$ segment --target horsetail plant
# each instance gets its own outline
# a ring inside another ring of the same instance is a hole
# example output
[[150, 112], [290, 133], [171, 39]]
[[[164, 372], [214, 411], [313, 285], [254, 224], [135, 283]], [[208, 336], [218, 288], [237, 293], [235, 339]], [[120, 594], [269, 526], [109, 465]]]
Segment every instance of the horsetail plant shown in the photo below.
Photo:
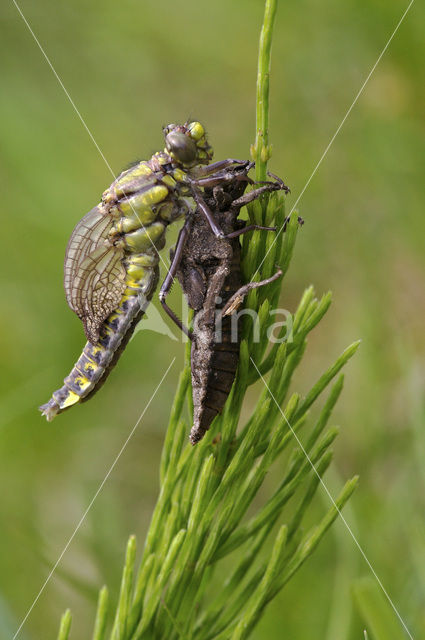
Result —
[[[288, 582], [312, 553], [355, 489], [357, 476], [348, 481], [321, 520], [305, 532], [302, 526], [323, 476], [332, 461], [332, 444], [339, 431], [327, 425], [343, 386], [342, 368], [356, 351], [358, 342], [347, 348], [304, 397], [289, 391], [294, 372], [302, 361], [308, 336], [327, 312], [331, 301], [330, 293], [317, 300], [311, 286], [305, 291], [293, 316], [289, 317], [270, 348], [271, 310], [278, 305], [282, 278], [266, 287], [252, 290], [247, 297], [246, 306], [258, 312], [256, 326], [248, 317], [244, 318], [237, 378], [223, 412], [215, 421], [207, 437], [194, 448], [188, 443], [191, 409], [190, 378], [190, 349], [186, 354], [186, 365], [180, 376], [163, 448], [160, 469], [160, 491], [141, 557], [136, 570], [136, 540], [132, 535], [128, 543], [119, 596], [114, 616], [109, 605], [106, 586], [100, 591], [92, 640], [150, 640], [154, 639], [241, 640], [249, 636], [269, 603]], [[271, 277], [277, 263], [286, 276], [299, 228], [297, 212], [293, 211], [287, 222], [285, 233], [269, 234], [255, 233], [242, 243], [243, 270], [246, 281]], [[251, 152], [256, 162], [257, 180], [265, 180], [270, 149], [268, 142], [268, 94], [272, 28], [276, 11], [276, 0], [266, 0], [264, 25], [261, 32], [257, 87], [257, 136]], [[248, 206], [250, 221], [264, 225], [275, 225], [280, 231], [285, 223], [285, 197], [282, 192], [273, 192]], [[261, 507], [253, 503], [272, 465], [279, 470], [281, 481]], [[253, 413], [238, 430], [243, 403], [255, 382], [264, 385]], [[68, 610], [62, 618], [58, 639], [69, 639], [71, 618]], [[316, 418], [310, 416], [310, 408], [327, 389], [329, 394]], [[227, 577], [218, 590], [213, 583], [214, 572], [219, 576], [225, 558]], [[308, 431], [301, 446], [300, 431]]]

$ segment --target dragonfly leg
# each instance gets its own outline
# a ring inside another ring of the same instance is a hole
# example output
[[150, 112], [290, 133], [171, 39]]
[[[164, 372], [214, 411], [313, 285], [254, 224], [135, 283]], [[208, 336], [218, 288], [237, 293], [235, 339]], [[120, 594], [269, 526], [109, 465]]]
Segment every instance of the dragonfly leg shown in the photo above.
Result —
[[[226, 238], [234, 238], [254, 230], [277, 231], [277, 227], [271, 227], [263, 226], [255, 224], [252, 224], [235, 231], [224, 236]], [[285, 232], [288, 224], [290, 220], [290, 216], [287, 216], [283, 222], [282, 231]], [[304, 223], [304, 219], [300, 216], [298, 216], [298, 223], [301, 227]]]
[[220, 185], [226, 182], [243, 181], [254, 185], [254, 181], [248, 176], [245, 171], [240, 173], [236, 173], [231, 171], [221, 171], [213, 174], [213, 175], [200, 178], [193, 181], [198, 187], [206, 188], [210, 188], [215, 186]]
[[201, 212], [205, 217], [214, 235], [219, 238], [224, 238], [225, 234], [219, 226], [215, 221], [213, 214], [203, 199], [200, 192], [192, 182], [192, 193], [197, 206]]
[[263, 194], [266, 193], [279, 190], [284, 190], [286, 194], [289, 192], [289, 188], [280, 180], [275, 182], [268, 182], [257, 188], [250, 191], [239, 198], [233, 201], [232, 207], [236, 207], [240, 208], [253, 201]]
[[182, 255], [192, 224], [192, 219], [190, 216], [185, 222], [181, 230], [180, 230], [171, 264], [159, 292], [159, 299], [164, 310], [173, 321], [181, 330], [186, 335], [192, 340], [192, 335], [188, 328], [184, 325], [172, 309], [167, 304], [165, 300], [170, 291], [179, 266], [181, 261]]
[[281, 189], [285, 191], [286, 194], [290, 193], [290, 189], [284, 182], [281, 178], [269, 171], [268, 170], [267, 175], [271, 177], [279, 184]]
[[212, 174], [227, 168], [233, 165], [237, 165], [244, 168], [248, 171], [256, 164], [247, 160], [243, 160], [233, 159], [229, 158], [224, 160], [214, 162], [208, 165], [197, 167], [194, 173], [195, 177], [206, 176]]
[[261, 287], [269, 284], [273, 282], [282, 276], [282, 271], [279, 267], [274, 275], [268, 278], [258, 282], [251, 282], [243, 286], [237, 290], [235, 294], [231, 297], [223, 308], [221, 312], [221, 316], [223, 317], [231, 314], [240, 307], [246, 295], [253, 289]]
[[244, 234], [255, 230], [276, 231], [276, 227], [271, 227], [263, 226], [255, 224], [252, 224], [225, 235], [224, 237], [227, 238], [234, 238]]

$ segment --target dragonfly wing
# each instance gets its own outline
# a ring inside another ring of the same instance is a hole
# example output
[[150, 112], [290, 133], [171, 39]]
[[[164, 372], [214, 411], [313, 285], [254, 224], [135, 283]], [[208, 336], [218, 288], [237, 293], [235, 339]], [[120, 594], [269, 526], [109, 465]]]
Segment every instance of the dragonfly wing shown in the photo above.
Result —
[[118, 248], [105, 244], [110, 229], [112, 225], [111, 220], [96, 207], [87, 214], [76, 226], [69, 240], [65, 256], [64, 271], [64, 283], [67, 301], [70, 307], [79, 317], [83, 322], [86, 335], [89, 341], [93, 343], [98, 341], [100, 327], [109, 314], [117, 307], [125, 288], [125, 271], [122, 264], [123, 252]]

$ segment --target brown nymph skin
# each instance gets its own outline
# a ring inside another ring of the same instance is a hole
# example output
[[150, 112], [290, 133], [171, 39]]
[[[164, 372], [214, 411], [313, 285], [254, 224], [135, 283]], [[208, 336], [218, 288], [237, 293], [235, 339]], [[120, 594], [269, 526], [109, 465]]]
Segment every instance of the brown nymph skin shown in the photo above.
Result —
[[[239, 360], [240, 332], [232, 315], [240, 305], [244, 296], [250, 289], [270, 282], [281, 274], [280, 269], [271, 279], [242, 286], [241, 261], [241, 249], [239, 237], [216, 237], [205, 217], [197, 212], [193, 219], [189, 234], [182, 253], [177, 275], [190, 307], [194, 310], [191, 357], [192, 385], [194, 415], [190, 438], [191, 443], [195, 444], [202, 439], [215, 417], [222, 411], [234, 381]], [[244, 232], [245, 223], [238, 219], [240, 208], [266, 191], [285, 188], [282, 182], [270, 183], [243, 195], [248, 182], [247, 175], [248, 167], [235, 169], [234, 180], [205, 191], [205, 200], [224, 236], [236, 232]], [[216, 324], [216, 318], [220, 316], [220, 323]]]

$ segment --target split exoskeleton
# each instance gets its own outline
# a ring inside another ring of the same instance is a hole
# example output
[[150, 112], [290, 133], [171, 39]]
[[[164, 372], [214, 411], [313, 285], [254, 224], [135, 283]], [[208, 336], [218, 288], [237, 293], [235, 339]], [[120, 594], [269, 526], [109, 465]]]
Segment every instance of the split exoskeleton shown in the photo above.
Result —
[[[198, 121], [164, 127], [165, 149], [152, 156], [150, 160], [138, 162], [120, 174], [103, 194], [101, 202], [76, 225], [67, 246], [64, 267], [64, 285], [68, 304], [83, 322], [87, 342], [79, 358], [64, 383], [40, 409], [49, 421], [65, 410], [88, 399], [100, 388], [113, 368], [133, 333], [156, 289], [159, 276], [159, 251], [165, 246], [165, 235], [168, 225], [185, 216], [185, 220], [175, 252], [178, 257], [184, 246], [191, 221], [201, 218], [206, 221], [213, 237], [221, 240], [239, 235], [239, 231], [229, 234], [222, 228], [207, 203], [205, 196], [210, 190], [222, 185], [246, 182], [247, 161], [228, 159], [210, 164], [213, 153], [202, 126]], [[179, 260], [174, 260], [159, 294], [162, 304], [171, 317], [180, 324], [179, 320], [166, 304], [165, 297]]]

